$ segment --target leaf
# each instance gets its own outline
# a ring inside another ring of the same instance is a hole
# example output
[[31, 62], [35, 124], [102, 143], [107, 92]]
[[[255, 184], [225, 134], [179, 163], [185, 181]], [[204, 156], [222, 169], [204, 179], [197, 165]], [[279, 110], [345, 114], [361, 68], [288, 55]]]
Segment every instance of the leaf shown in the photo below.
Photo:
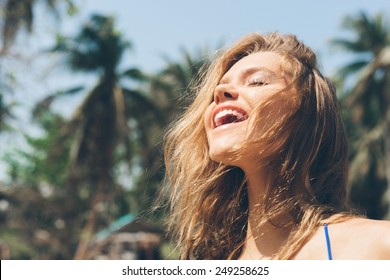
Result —
[[58, 98], [67, 95], [71, 95], [79, 93], [80, 91], [84, 89], [84, 86], [78, 86], [66, 90], [58, 91], [54, 93], [47, 96], [38, 102], [37, 103], [34, 107], [32, 113], [33, 117], [36, 118], [40, 117], [45, 111], [48, 111], [52, 103]]
[[137, 80], [139, 81], [143, 81], [147, 80], [147, 76], [140, 70], [137, 68], [132, 68], [123, 72], [123, 73], [119, 76], [124, 77]]
[[69, 89], [57, 92], [56, 95], [57, 96], [72, 95], [76, 94], [85, 89], [85, 86], [75, 86], [77, 87], [73, 87]]

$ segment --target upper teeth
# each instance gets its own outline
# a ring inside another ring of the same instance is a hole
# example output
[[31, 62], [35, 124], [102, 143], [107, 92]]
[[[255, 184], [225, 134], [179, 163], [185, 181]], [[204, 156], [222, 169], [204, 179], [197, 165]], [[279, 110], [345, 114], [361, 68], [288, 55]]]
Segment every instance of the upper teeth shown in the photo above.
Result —
[[236, 118], [239, 120], [241, 119], [245, 116], [244, 114], [239, 112], [235, 110], [230, 109], [226, 109], [221, 111], [216, 114], [214, 119], [216, 126], [219, 126], [223, 124], [222, 120], [224, 119], [222, 118], [228, 115], [232, 115], [237, 117]]

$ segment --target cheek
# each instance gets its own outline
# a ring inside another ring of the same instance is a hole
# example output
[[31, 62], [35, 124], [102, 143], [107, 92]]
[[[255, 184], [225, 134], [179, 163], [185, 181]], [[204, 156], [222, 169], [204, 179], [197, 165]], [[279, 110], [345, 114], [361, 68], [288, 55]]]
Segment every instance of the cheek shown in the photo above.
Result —
[[272, 109], [287, 111], [288, 111], [292, 110], [295, 106], [296, 102], [296, 94], [290, 91], [283, 91], [283, 89], [281, 89], [276, 91], [265, 94], [261, 97], [262, 99], [263, 100], [258, 103], [263, 103], [265, 104]]
[[203, 116], [203, 124], [207, 134], [208, 134], [210, 130], [211, 130], [213, 125], [212, 120], [212, 111], [214, 107], [215, 106], [210, 105], [206, 110]]
[[281, 99], [276, 99], [271, 102], [271, 103], [267, 108], [266, 112], [269, 116], [271, 118], [275, 121], [276, 121], [289, 115], [293, 112], [293, 108], [294, 108], [293, 104], [290, 100], [279, 98]]
[[253, 133], [256, 134], [256, 138], [264, 134], [268, 134], [282, 125], [287, 119], [290, 116], [295, 112], [297, 107], [296, 102], [293, 98], [286, 93], [277, 93], [277, 94], [262, 98], [258, 100], [258, 104], [254, 110], [256, 112], [255, 115], [251, 121], [250, 126], [252, 129], [252, 136], [254, 136]]

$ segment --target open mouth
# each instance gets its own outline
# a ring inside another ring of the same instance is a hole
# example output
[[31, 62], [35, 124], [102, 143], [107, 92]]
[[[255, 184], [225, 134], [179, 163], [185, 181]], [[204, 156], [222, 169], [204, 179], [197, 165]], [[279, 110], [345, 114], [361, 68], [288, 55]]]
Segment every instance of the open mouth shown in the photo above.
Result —
[[227, 124], [236, 123], [244, 121], [248, 119], [248, 115], [246, 112], [235, 110], [237, 109], [226, 109], [219, 111], [214, 117], [214, 127], [216, 128]]

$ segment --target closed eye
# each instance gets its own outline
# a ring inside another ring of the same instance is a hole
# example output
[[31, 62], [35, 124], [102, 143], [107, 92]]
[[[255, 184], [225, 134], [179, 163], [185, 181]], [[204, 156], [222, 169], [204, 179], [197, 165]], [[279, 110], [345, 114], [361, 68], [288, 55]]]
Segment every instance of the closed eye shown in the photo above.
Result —
[[263, 80], [253, 80], [249, 82], [248, 85], [251, 86], [261, 86], [268, 85], [268, 83]]

